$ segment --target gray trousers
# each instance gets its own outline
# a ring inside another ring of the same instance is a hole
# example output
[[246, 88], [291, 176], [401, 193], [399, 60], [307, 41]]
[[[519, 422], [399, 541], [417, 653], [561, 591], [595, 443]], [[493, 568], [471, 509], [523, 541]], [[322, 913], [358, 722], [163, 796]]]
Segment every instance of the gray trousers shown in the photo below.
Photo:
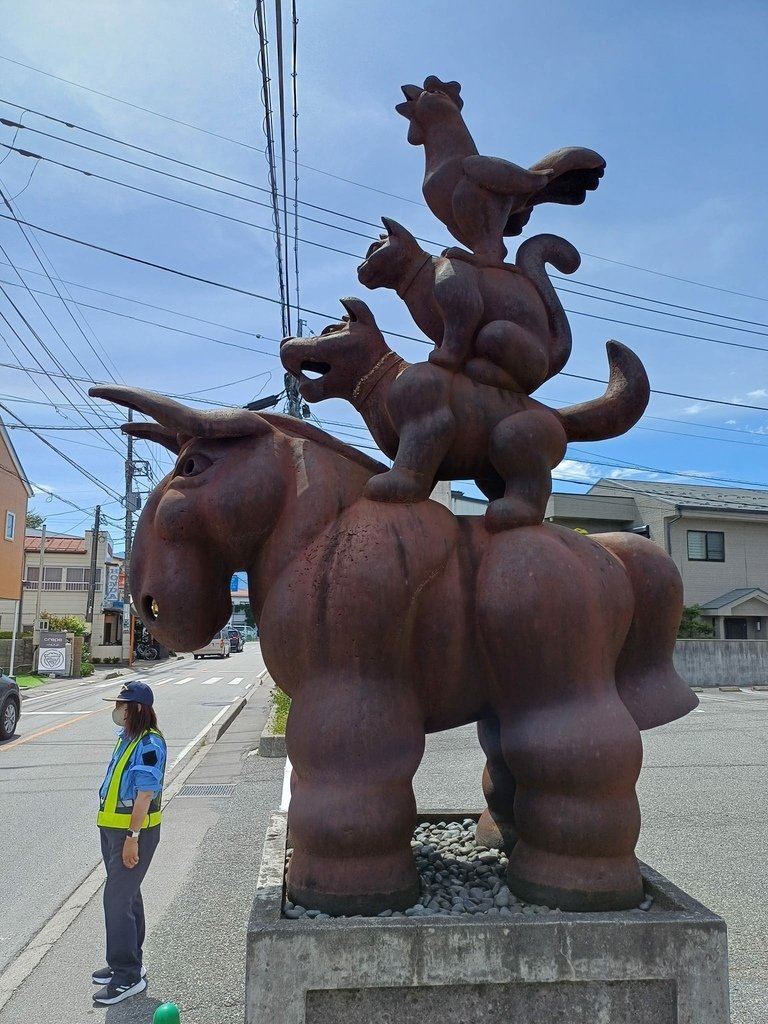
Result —
[[115, 984], [131, 984], [139, 981], [142, 962], [145, 927], [144, 909], [140, 887], [149, 867], [160, 839], [160, 826], [140, 830], [139, 844], [139, 864], [132, 869], [126, 868], [121, 860], [126, 833], [124, 829], [100, 828], [101, 848], [107, 875], [103, 896], [106, 936], [106, 959]]

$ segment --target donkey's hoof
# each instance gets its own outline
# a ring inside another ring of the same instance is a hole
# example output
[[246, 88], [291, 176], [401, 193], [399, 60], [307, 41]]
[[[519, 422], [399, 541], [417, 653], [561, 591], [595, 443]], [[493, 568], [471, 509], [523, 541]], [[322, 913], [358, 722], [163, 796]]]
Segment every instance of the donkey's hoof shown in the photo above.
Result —
[[519, 841], [510, 855], [507, 880], [510, 891], [526, 902], [574, 912], [605, 912], [637, 908], [644, 897], [643, 882], [635, 855], [618, 858], [596, 857], [573, 857], [565, 855], [548, 854]]
[[475, 838], [477, 845], [493, 849], [505, 850], [509, 854], [517, 840], [517, 834], [513, 824], [495, 819], [487, 808], [479, 818], [476, 829]]

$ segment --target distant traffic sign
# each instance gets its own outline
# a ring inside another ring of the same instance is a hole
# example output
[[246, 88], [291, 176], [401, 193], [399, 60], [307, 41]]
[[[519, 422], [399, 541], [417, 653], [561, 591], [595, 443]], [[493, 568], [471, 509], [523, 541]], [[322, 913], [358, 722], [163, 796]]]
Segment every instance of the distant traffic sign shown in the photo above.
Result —
[[237, 592], [240, 588], [240, 584], [239, 577], [236, 573], [231, 577], [230, 588], [231, 592]]

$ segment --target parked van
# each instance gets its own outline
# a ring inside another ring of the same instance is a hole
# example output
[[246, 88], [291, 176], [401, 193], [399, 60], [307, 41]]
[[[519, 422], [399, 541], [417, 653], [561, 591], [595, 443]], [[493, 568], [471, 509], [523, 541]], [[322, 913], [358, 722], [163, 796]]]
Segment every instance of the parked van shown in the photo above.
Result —
[[216, 656], [222, 658], [227, 658], [230, 654], [230, 646], [229, 631], [225, 629], [217, 632], [205, 647], [193, 652], [193, 658], [195, 660], [209, 656]]

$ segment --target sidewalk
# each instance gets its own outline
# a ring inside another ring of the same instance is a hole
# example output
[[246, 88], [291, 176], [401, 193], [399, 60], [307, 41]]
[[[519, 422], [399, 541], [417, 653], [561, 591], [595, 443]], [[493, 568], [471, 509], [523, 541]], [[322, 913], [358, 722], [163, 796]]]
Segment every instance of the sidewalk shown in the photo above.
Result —
[[[179, 1003], [182, 1024], [239, 1024], [243, 1020], [245, 936], [269, 814], [280, 805], [284, 760], [251, 756], [268, 713], [267, 685], [257, 689], [243, 712], [186, 780], [186, 785], [236, 785], [232, 795], [178, 796], [170, 802], [163, 824], [163, 840], [144, 887], [148, 929], [145, 957], [151, 979], [146, 993], [105, 1010], [91, 1005], [90, 971], [103, 965], [103, 927], [99, 895], [92, 900], [0, 1013], [0, 1024], [86, 1024], [104, 1019], [110, 1024], [150, 1024], [155, 1007], [166, 1000]], [[763, 710], [720, 699], [681, 722], [644, 734], [645, 765], [638, 790], [645, 821], [637, 854], [728, 921], [733, 1024], [765, 1024], [768, 982], [764, 951], [768, 942], [765, 859], [764, 780], [768, 762]], [[484, 761], [473, 726], [427, 737], [426, 754], [413, 783], [419, 809], [479, 810], [483, 804], [480, 782]]]
[[[0, 1024], [39, 1024], [43, 1021], [79, 1024], [105, 1019], [110, 1024], [150, 1024], [155, 1008], [164, 1001], [174, 1001], [181, 1007], [183, 1024], [227, 1024], [242, 1021], [244, 996], [245, 933], [258, 872], [261, 850], [270, 812], [279, 805], [285, 759], [263, 759], [253, 755], [269, 709], [269, 688], [257, 688], [248, 704], [221, 739], [206, 751], [184, 785], [233, 785], [233, 795], [175, 796], [164, 815], [161, 843], [143, 888], [147, 919], [145, 958], [151, 982], [142, 995], [108, 1008], [93, 1006], [90, 973], [105, 963], [101, 889], [0, 1012]], [[98, 856], [98, 838], [94, 829], [94, 862]]]

